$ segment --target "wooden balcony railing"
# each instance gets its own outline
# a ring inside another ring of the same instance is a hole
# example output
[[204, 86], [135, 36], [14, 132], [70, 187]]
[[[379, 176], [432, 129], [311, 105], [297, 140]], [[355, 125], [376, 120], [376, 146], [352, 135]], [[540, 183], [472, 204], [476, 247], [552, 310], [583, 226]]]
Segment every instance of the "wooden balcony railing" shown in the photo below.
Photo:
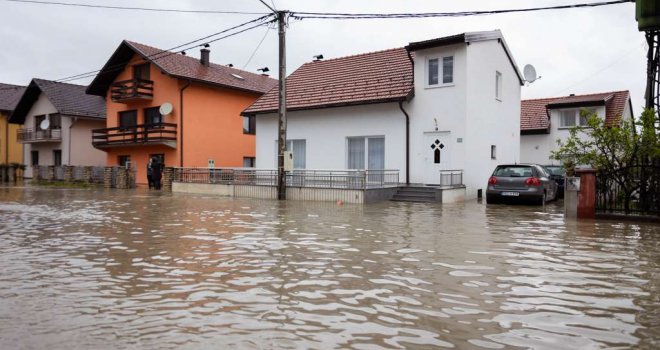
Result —
[[48, 129], [44, 130], [40, 129], [17, 129], [17, 137], [18, 141], [23, 143], [46, 142], [59, 142], [62, 138], [61, 129], [57, 128], [58, 129]]
[[150, 145], [158, 144], [167, 146], [172, 148], [176, 148], [177, 132], [177, 124], [169, 123], [158, 123], [154, 124], [144, 124], [128, 127], [117, 127], [92, 130], [92, 143], [95, 148], [107, 148], [123, 146], [137, 146], [149, 144]]
[[123, 102], [135, 100], [151, 100], [153, 97], [153, 81], [141, 79], [130, 79], [132, 80], [117, 81], [111, 85], [111, 97], [114, 102]]

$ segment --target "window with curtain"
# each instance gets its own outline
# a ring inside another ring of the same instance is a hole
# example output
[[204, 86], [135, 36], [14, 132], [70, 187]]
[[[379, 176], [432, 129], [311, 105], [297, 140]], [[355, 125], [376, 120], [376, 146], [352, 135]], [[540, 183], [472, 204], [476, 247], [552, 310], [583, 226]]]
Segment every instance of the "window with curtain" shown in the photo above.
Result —
[[[294, 162], [294, 169], [306, 169], [306, 140], [286, 140], [286, 150], [293, 152]], [[277, 164], [277, 141], [275, 141], [276, 146], [275, 148], [276, 152], [275, 157], [276, 155], [276, 160], [275, 164]]]
[[453, 83], [453, 56], [448, 56], [450, 57], [443, 57], [443, 84], [449, 84]]
[[359, 169], [382, 170], [384, 169], [384, 137], [349, 137], [347, 144], [348, 149], [347, 156], [348, 158], [347, 165], [349, 169]]
[[437, 58], [433, 58], [435, 59], [429, 59], [428, 62], [428, 85], [436, 85], [438, 84], [439, 72], [439, 63]]

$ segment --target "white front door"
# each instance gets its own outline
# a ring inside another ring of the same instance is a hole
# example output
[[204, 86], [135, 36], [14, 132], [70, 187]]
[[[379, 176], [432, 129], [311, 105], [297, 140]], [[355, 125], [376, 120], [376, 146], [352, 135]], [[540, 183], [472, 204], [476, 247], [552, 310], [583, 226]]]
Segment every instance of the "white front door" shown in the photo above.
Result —
[[449, 170], [448, 167], [450, 163], [450, 132], [432, 132], [424, 133], [423, 155], [425, 163], [425, 184], [440, 184], [440, 170]]

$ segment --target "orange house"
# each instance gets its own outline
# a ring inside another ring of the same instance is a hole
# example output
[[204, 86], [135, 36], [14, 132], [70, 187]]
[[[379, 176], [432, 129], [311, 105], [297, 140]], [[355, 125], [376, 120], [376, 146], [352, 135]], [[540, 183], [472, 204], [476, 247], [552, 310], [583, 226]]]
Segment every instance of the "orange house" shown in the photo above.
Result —
[[255, 163], [255, 123], [253, 117], [242, 117], [240, 113], [266, 92], [277, 85], [277, 81], [265, 75], [256, 74], [209, 62], [210, 51], [203, 47], [200, 59], [166, 51], [130, 41], [123, 41], [87, 89], [87, 93], [105, 97], [107, 109], [107, 128], [94, 130], [92, 140], [94, 147], [106, 151], [108, 166], [129, 164], [137, 170], [136, 183], [147, 184], [146, 167], [149, 158], [158, 157], [166, 166], [185, 167], [253, 167]]

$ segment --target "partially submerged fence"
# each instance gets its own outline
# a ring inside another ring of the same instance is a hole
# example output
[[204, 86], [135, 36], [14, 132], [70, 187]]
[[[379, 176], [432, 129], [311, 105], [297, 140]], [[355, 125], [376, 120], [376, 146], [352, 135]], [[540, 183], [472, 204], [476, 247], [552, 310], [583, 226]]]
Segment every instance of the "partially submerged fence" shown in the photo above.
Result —
[[606, 172], [602, 171], [597, 173], [596, 182], [596, 208], [597, 212], [607, 214], [624, 214], [660, 216], [660, 159], [649, 164], [637, 165], [633, 165], [610, 172]]
[[117, 166], [112, 167], [96, 166], [65, 166], [34, 166], [34, 179], [41, 182], [55, 182], [97, 184], [102, 184], [107, 188], [135, 188], [135, 171], [134, 169]]
[[[295, 170], [286, 173], [286, 187], [293, 187], [343, 189], [353, 189], [358, 190], [394, 187], [399, 186], [399, 170]], [[269, 169], [239, 168], [175, 168], [173, 182], [239, 185], [270, 186], [277, 186], [277, 171]]]

